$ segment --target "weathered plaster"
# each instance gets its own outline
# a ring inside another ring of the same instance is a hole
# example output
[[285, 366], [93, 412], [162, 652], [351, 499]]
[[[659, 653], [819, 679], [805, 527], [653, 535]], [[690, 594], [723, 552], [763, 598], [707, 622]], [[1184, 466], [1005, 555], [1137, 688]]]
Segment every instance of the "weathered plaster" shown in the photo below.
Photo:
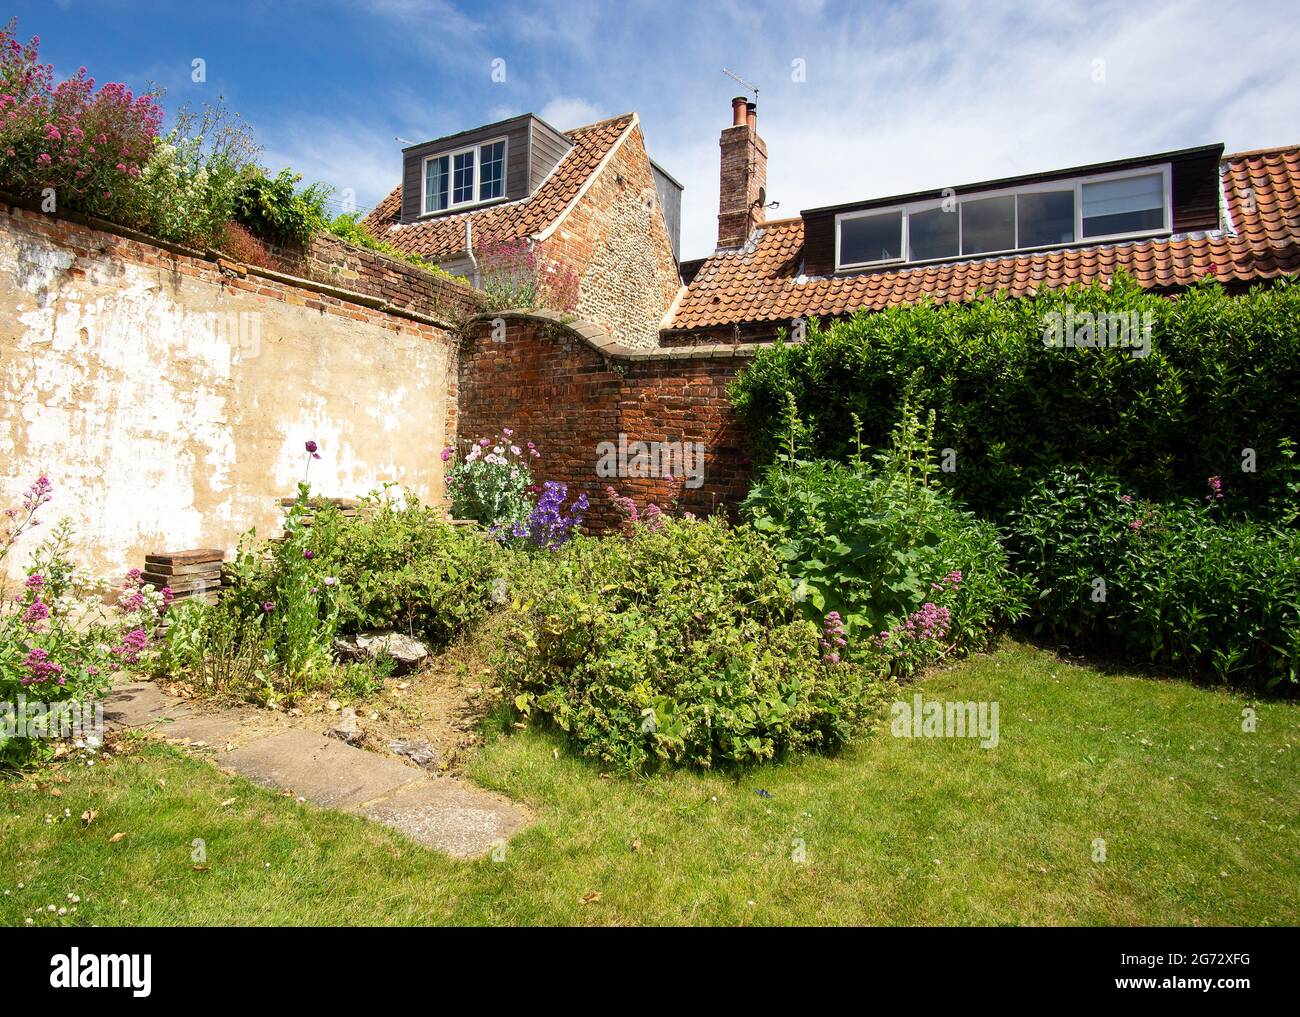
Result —
[[[424, 500], [437, 500], [442, 489], [439, 450], [445, 445], [449, 370], [454, 373], [452, 340], [445, 335], [406, 329], [395, 319], [314, 310], [267, 287], [267, 296], [228, 284], [214, 272], [197, 276], [176, 271], [176, 260], [132, 261], [86, 240], [91, 230], [69, 242], [28, 230], [23, 222], [0, 214], [0, 507], [13, 503], [38, 474], [45, 471], [55, 488], [55, 501], [42, 513], [47, 522], [69, 515], [78, 533], [78, 556], [94, 574], [107, 577], [140, 564], [146, 551], [201, 546], [234, 547], [241, 533], [254, 525], [263, 535], [278, 531], [278, 498], [293, 494], [307, 462], [303, 442], [316, 439], [323, 457], [309, 467], [313, 491], [328, 496], [357, 496], [390, 481], [409, 487]], [[42, 531], [38, 529], [9, 564], [16, 574]]]

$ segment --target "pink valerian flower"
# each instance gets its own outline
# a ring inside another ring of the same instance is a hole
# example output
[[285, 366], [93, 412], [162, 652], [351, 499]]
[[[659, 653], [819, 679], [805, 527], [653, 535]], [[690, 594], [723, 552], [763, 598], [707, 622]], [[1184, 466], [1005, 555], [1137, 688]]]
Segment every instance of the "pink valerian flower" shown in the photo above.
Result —
[[454, 449], [451, 447], [447, 447], [441, 453], [441, 458], [443, 462], [449, 461], [452, 457], [454, 453]]
[[50, 615], [49, 607], [39, 599], [35, 599], [28, 607], [22, 616], [22, 621], [30, 628], [35, 626], [48, 619]]
[[38, 647], [31, 650], [24, 659], [23, 664], [29, 673], [21, 679], [21, 684], [28, 685], [44, 682], [54, 679], [61, 685], [65, 684], [62, 666], [51, 661], [46, 650]]
[[110, 650], [113, 655], [126, 663], [135, 664], [139, 662], [140, 656], [148, 646], [148, 636], [143, 628], [136, 628], [123, 635], [121, 643]]
[[1213, 476], [1206, 479], [1211, 493], [1205, 496], [1207, 501], [1223, 500], [1223, 482], [1220, 476]]
[[1132, 499], [1132, 495], [1125, 494], [1121, 496], [1120, 501], [1126, 504], [1131, 503]]
[[45, 581], [43, 576], [36, 573], [30, 574], [25, 582], [26, 589], [36, 591], [40, 591], [44, 585]]
[[1140, 530], [1143, 524], [1143, 519], [1139, 518], [1130, 521], [1128, 525], [1131, 530], [1135, 531]]
[[823, 632], [820, 644], [823, 654], [822, 661], [829, 664], [837, 664], [841, 661], [840, 651], [847, 646], [846, 631], [841, 614], [837, 611], [832, 611], [825, 615], [823, 623]]

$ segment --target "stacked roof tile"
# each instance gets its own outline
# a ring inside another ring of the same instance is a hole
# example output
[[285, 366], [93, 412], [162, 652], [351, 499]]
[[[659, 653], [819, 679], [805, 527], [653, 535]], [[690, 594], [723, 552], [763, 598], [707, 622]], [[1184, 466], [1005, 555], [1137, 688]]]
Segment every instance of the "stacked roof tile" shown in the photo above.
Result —
[[802, 277], [803, 220], [789, 219], [765, 223], [741, 250], [715, 254], [704, 260], [679, 301], [666, 335], [698, 329], [786, 322], [797, 317], [842, 315], [861, 309], [877, 310], [930, 298], [941, 303], [966, 301], [999, 291], [1021, 297], [1042, 289], [1107, 279], [1122, 268], [1146, 287], [1160, 290], [1186, 286], [1209, 275], [1225, 283], [1244, 283], [1300, 272], [1300, 145], [1228, 155], [1221, 164], [1221, 178], [1229, 222], [1224, 230], [1147, 240], [1124, 242], [814, 278]]

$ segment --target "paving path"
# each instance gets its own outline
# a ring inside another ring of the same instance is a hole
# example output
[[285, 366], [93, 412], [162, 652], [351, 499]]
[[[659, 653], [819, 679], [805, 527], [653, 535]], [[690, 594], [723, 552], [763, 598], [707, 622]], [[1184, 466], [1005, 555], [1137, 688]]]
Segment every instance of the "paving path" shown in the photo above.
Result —
[[435, 776], [400, 761], [346, 745], [338, 740], [298, 729], [255, 734], [243, 723], [241, 710], [205, 711], [188, 702], [166, 694], [151, 682], [138, 682], [117, 687], [105, 700], [104, 717], [109, 729], [135, 728], [154, 730], [167, 738], [217, 748], [216, 764], [266, 787], [292, 790], [296, 795], [324, 807], [350, 812], [392, 827], [417, 842], [465, 860], [480, 857], [527, 825], [532, 819], [519, 804], [451, 777]]

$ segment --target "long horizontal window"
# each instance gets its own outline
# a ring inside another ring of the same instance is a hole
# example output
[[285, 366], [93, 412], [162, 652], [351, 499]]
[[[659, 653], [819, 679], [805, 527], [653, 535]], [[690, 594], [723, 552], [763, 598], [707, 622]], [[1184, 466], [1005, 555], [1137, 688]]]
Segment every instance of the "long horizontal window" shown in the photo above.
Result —
[[506, 145], [505, 138], [444, 154], [427, 157], [424, 162], [422, 209], [425, 215], [501, 198], [505, 192]]
[[914, 203], [897, 207], [841, 213], [837, 216], [836, 264], [839, 269], [898, 263], [921, 262], [1055, 247], [1079, 242], [1130, 237], [1168, 232], [1171, 227], [1168, 166], [1151, 170], [1080, 178]]

